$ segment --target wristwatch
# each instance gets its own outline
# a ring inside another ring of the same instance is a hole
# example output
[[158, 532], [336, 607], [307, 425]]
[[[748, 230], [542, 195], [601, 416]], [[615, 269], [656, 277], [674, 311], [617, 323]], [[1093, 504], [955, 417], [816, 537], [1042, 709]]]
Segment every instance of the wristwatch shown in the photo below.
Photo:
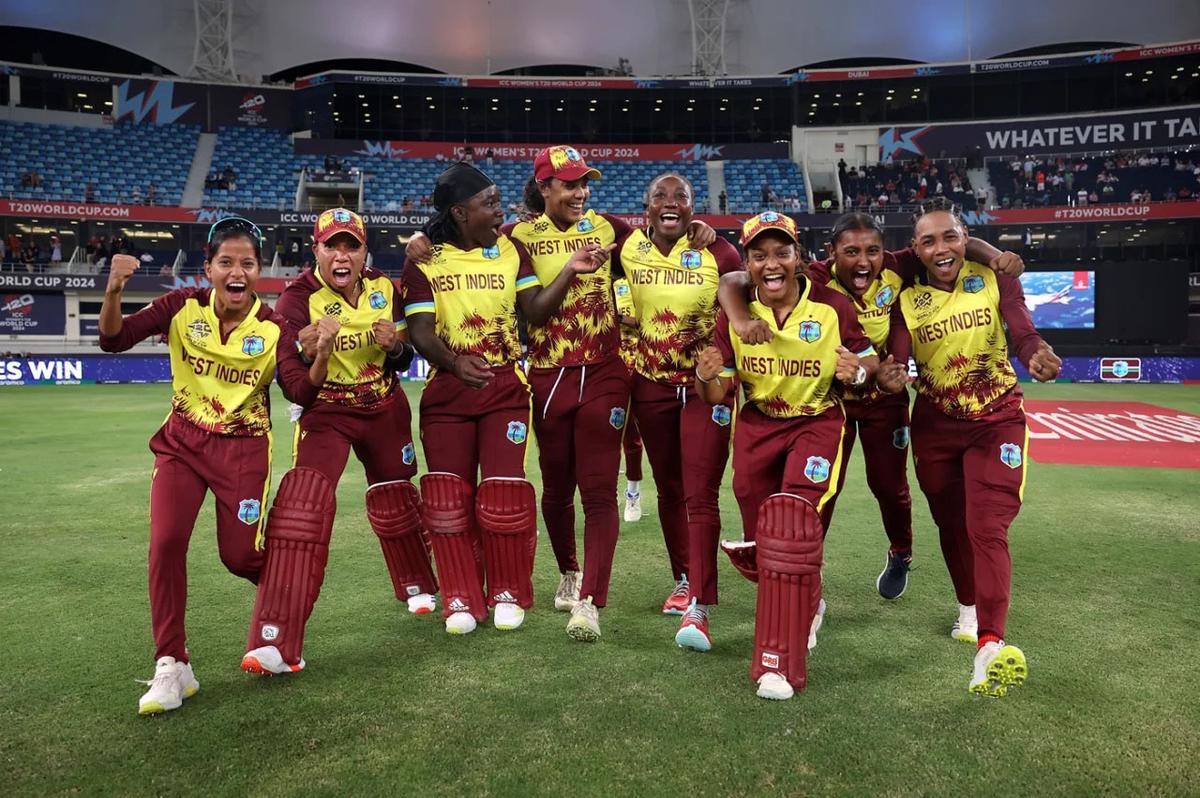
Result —
[[865, 367], [859, 364], [854, 380], [852, 384], [857, 387], [862, 385], [866, 382], [867, 374]]

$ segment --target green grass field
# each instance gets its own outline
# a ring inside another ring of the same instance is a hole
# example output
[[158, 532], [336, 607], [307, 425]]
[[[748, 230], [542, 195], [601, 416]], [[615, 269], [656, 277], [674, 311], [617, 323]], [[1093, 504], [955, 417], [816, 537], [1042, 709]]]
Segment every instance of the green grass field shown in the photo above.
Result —
[[[906, 596], [890, 604], [873, 587], [887, 543], [856, 452], [827, 546], [828, 621], [809, 667], [810, 687], [788, 703], [757, 700], [748, 673], [753, 627], [754, 589], [722, 562], [722, 602], [712, 618], [713, 653], [682, 653], [672, 642], [678, 620], [657, 612], [672, 583], [648, 485], [642, 522], [623, 526], [601, 643], [590, 646], [569, 641], [549, 599], [558, 579], [544, 535], [535, 574], [539, 602], [520, 631], [502, 634], [487, 626], [464, 638], [447, 637], [437, 616], [411, 617], [392, 596], [381, 553], [363, 513], [364, 474], [353, 458], [339, 489], [339, 512], [325, 587], [308, 629], [305, 672], [294, 678], [257, 680], [239, 671], [254, 589], [224, 571], [217, 557], [210, 500], [198, 521], [190, 559], [189, 643], [202, 691], [178, 711], [147, 719], [136, 715], [136, 701], [153, 669], [145, 574], [151, 434], [167, 411], [168, 386], [13, 387], [0, 392], [0, 489], [4, 510], [0, 528], [0, 795], [565, 795], [593, 796], [792, 795], [1197, 795], [1195, 768], [1200, 745], [1196, 628], [1200, 564], [1200, 480], [1196, 471], [1031, 465], [1025, 507], [1010, 532], [1015, 569], [1009, 635], [1030, 657], [1030, 682], [1001, 700], [975, 698], [965, 691], [974, 648], [947, 637], [956, 608], [926, 504], [914, 488], [916, 563]], [[1200, 414], [1200, 388], [1183, 386], [1060, 386], [1026, 386], [1031, 398], [1140, 400]], [[284, 403], [276, 402], [276, 483], [291, 457]], [[725, 489], [722, 510], [728, 538], [740, 536], [733, 494]]]

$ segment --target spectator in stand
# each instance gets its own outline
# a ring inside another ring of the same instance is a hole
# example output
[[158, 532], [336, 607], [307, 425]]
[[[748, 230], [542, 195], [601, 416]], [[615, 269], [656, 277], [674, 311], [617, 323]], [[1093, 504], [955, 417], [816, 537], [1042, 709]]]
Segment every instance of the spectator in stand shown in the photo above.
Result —
[[52, 265], [59, 265], [62, 261], [62, 250], [60, 238], [56, 235], [52, 235], [50, 238], [50, 246], [51, 248], [50, 261]]
[[85, 185], [85, 194], [84, 199], [85, 203], [95, 203], [95, 183], [90, 182]]
[[237, 171], [233, 168], [231, 164], [228, 163], [221, 175], [222, 180], [227, 188], [230, 190], [236, 190], [236, 184], [239, 176]]
[[722, 215], [728, 213], [728, 199], [726, 191], [723, 187], [719, 195], [719, 211]]
[[1185, 185], [1180, 187], [1177, 193], [1177, 196], [1180, 201], [1187, 201], [1193, 199], [1193, 194], [1192, 190], [1189, 186]]
[[157, 189], [155, 183], [152, 181], [148, 183], [146, 190], [146, 204], [153, 207], [156, 203], [157, 197]]
[[133, 188], [132, 195], [131, 204], [138, 205], [142, 204], [142, 198], [141, 189], [136, 186]]
[[1101, 188], [1100, 197], [1101, 201], [1108, 203], [1115, 201], [1115, 189], [1112, 182], [1105, 182]]
[[768, 183], [764, 182], [761, 188], [761, 203], [764, 208], [770, 207], [774, 193]]
[[489, 171], [493, 168], [494, 164], [494, 152], [492, 148], [488, 148], [486, 151], [485, 156], [487, 167]]
[[1079, 206], [1085, 206], [1088, 204], [1089, 196], [1087, 189], [1083, 188], [1080, 188], [1077, 193], [1077, 200]]

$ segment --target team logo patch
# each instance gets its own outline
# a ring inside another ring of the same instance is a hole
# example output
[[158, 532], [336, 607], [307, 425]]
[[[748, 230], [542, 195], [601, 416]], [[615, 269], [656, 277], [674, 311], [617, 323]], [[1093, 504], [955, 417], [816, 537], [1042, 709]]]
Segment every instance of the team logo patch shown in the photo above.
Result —
[[372, 309], [379, 310], [387, 307], [387, 299], [381, 291], [373, 291], [369, 297], [369, 304]]
[[402, 462], [407, 465], [412, 465], [415, 461], [415, 447], [411, 442], [404, 445], [402, 449]]
[[260, 629], [260, 636], [263, 640], [268, 641], [276, 640], [279, 636], [279, 631], [278, 627], [272, 624], [263, 624]]
[[482, 252], [484, 259], [498, 259], [500, 255], [499, 245], [492, 245], [494, 246], [482, 248]]
[[255, 499], [245, 499], [240, 501], [237, 514], [238, 519], [245, 524], [250, 525], [254, 525], [259, 521], [261, 513], [261, 506], [259, 500]]
[[249, 356], [256, 356], [262, 354], [265, 350], [265, 343], [262, 336], [254, 335], [249, 335], [242, 338], [242, 349], [243, 353]]
[[630, 292], [630, 288], [627, 284], [622, 282], [614, 285], [614, 290], [616, 295], [621, 296], [627, 296]]
[[1021, 447], [1014, 443], [1005, 443], [1000, 446], [1000, 461], [1012, 469], [1019, 468], [1022, 464], [1023, 460]]
[[577, 224], [576, 229], [580, 232], [589, 232], [593, 230], [594, 226], [591, 221], [585, 218], [580, 220]]
[[509, 441], [515, 444], [521, 444], [525, 442], [527, 435], [527, 425], [519, 421], [510, 421], [507, 428], [506, 436]]
[[779, 221], [779, 215], [772, 211], [767, 211], [759, 214], [759, 218], [760, 222], [767, 223], [771, 223]]
[[211, 335], [211, 328], [205, 320], [200, 319], [192, 322], [188, 325], [189, 337], [193, 343], [200, 343], [209, 336]]
[[804, 475], [811, 481], [815, 483], [825, 482], [829, 477], [831, 468], [830, 463], [826, 458], [818, 456], [811, 456], [807, 459], [804, 471]]
[[894, 430], [892, 443], [895, 448], [903, 450], [909, 445], [910, 439], [910, 429], [907, 425]]
[[882, 309], [887, 307], [893, 302], [895, 295], [893, 288], [890, 286], [884, 286], [875, 294], [874, 303], [877, 308]]
[[647, 239], [640, 241], [637, 247], [637, 250], [639, 254], [645, 255], [650, 253], [653, 247], [653, 245], [651, 241]]
[[778, 654], [764, 651], [761, 656], [761, 663], [764, 668], [777, 669], [780, 667], [780, 658]]
[[695, 269], [701, 266], [702, 257], [699, 251], [692, 249], [682, 251], [680, 263], [682, 267], [688, 269]]
[[984, 281], [982, 277], [977, 275], [972, 275], [965, 277], [962, 283], [963, 289], [968, 293], [977, 293], [984, 289]]
[[711, 417], [714, 422], [720, 426], [726, 426], [731, 423], [732, 413], [729, 407], [722, 404], [719, 404], [712, 407]]
[[798, 335], [800, 339], [808, 343], [816, 342], [821, 336], [821, 326], [820, 322], [813, 320], [806, 320], [801, 322]]
[[613, 407], [610, 411], [609, 424], [615, 429], [621, 429], [624, 427], [626, 419], [626, 412], [624, 408], [618, 407]]
[[352, 220], [352, 216], [348, 211], [339, 209], [334, 211], [333, 216], [334, 221], [338, 223], [350, 223]]

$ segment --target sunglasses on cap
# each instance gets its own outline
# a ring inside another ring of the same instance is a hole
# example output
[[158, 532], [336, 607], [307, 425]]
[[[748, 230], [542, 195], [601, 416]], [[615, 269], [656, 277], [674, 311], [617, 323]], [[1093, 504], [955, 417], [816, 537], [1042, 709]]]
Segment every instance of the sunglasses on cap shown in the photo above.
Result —
[[260, 250], [264, 245], [265, 237], [260, 228], [249, 220], [238, 216], [229, 216], [219, 220], [211, 226], [206, 241], [211, 244], [217, 232], [229, 230], [249, 233], [257, 240]]

